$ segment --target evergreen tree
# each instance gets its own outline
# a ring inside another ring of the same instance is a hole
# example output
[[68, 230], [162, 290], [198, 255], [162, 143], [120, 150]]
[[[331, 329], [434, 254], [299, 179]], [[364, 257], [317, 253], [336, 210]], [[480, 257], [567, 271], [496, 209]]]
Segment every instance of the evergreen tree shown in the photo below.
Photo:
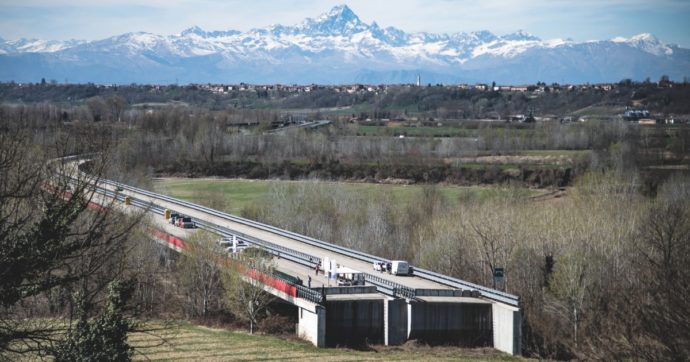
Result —
[[127, 334], [133, 327], [124, 315], [124, 308], [133, 288], [132, 283], [116, 280], [109, 284], [107, 307], [100, 315], [92, 320], [88, 320], [90, 305], [82, 295], [77, 295], [77, 306], [78, 321], [74, 329], [68, 332], [67, 338], [52, 351], [56, 361], [73, 361], [77, 362], [98, 361], [108, 361], [117, 362], [130, 360], [134, 349], [127, 342]]

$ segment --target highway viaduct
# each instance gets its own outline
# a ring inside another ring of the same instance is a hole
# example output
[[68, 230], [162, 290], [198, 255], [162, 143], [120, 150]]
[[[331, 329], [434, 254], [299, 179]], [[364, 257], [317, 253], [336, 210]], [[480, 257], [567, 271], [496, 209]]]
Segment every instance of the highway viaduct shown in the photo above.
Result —
[[[246, 278], [247, 282], [260, 283], [266, 291], [297, 307], [298, 317], [297, 335], [320, 347], [364, 342], [397, 345], [413, 338], [432, 344], [446, 344], [472, 347], [491, 346], [498, 350], [515, 355], [521, 354], [521, 313], [519, 297], [416, 267], [412, 276], [398, 276], [373, 271], [372, 262], [389, 260], [225, 213], [188, 202], [109, 180], [100, 180], [94, 189], [103, 196], [123, 201], [127, 196], [132, 207], [138, 207], [152, 213], [158, 239], [177, 251], [184, 251], [184, 239], [190, 236], [190, 231], [169, 225], [163, 217], [164, 210], [169, 209], [192, 217], [199, 227], [225, 237], [233, 237], [262, 248], [274, 255], [275, 265], [280, 274], [305, 281], [312, 277], [311, 287], [307, 287], [288, 279], [272, 276], [265, 278]], [[363, 272], [365, 286], [337, 287], [322, 274], [315, 275], [315, 265], [326, 257], [342, 266]]]

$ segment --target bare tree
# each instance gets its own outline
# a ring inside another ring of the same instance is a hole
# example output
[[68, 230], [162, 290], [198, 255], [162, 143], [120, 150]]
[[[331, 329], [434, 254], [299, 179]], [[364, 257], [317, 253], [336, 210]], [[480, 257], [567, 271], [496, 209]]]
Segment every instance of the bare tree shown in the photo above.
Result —
[[105, 103], [109, 111], [110, 120], [116, 122], [121, 122], [121, 117], [127, 105], [127, 100], [121, 96], [115, 95], [117, 96], [112, 96], [105, 99]]
[[576, 349], [578, 345], [579, 326], [582, 319], [582, 314], [588, 293], [588, 289], [591, 285], [592, 279], [588, 269], [589, 265], [589, 261], [586, 255], [581, 252], [571, 252], [558, 258], [555, 270], [550, 279], [549, 288], [563, 305], [563, 313], [570, 322], [572, 329], [573, 342]]
[[640, 333], [654, 341], [657, 347], [640, 352], [653, 359], [659, 358], [677, 360], [690, 360], [690, 338], [686, 332], [690, 330], [690, 316], [687, 312], [690, 308], [690, 270], [687, 266], [690, 262], [690, 211], [687, 200], [681, 199], [660, 204], [650, 209], [646, 223], [642, 225], [637, 242], [643, 272], [644, 297], [638, 301], [643, 324]]
[[211, 115], [206, 115], [205, 119], [199, 120], [199, 126], [194, 137], [194, 143], [195, 153], [204, 163], [205, 167], [211, 170], [215, 165], [223, 156], [223, 143], [225, 139], [225, 120], [214, 119]]
[[220, 309], [220, 298], [222, 294], [221, 269], [219, 262], [222, 250], [215, 242], [217, 237], [207, 232], [199, 231], [187, 241], [188, 251], [182, 255], [178, 263], [178, 275], [185, 295], [188, 315], [195, 317], [207, 317], [212, 311]]
[[273, 296], [264, 290], [264, 286], [271, 277], [273, 266], [269, 259], [262, 253], [252, 253], [252, 249], [246, 251], [239, 258], [241, 264], [233, 268], [227, 270], [223, 277], [223, 284], [225, 288], [225, 302], [227, 306], [233, 313], [237, 317], [248, 322], [250, 326], [250, 334], [254, 332], [254, 327], [258, 322], [261, 316], [265, 311], [267, 306], [274, 300]]
[[140, 235], [136, 235], [139, 241], [130, 254], [127, 267], [136, 278], [132, 297], [132, 301], [136, 306], [138, 311], [147, 315], [155, 315], [163, 311], [178, 310], [181, 303], [169, 303], [179, 294], [169, 282], [169, 277], [174, 274], [174, 265], [173, 261], [177, 256], [176, 252], [166, 246], [155, 241], [151, 235], [142, 231]]
[[110, 114], [108, 107], [104, 99], [100, 96], [96, 96], [88, 99], [86, 103], [91, 114], [91, 120], [96, 122], [105, 120], [105, 116]]
[[[470, 227], [474, 234], [477, 245], [482, 254], [482, 260], [489, 269], [487, 275], [491, 281], [491, 285], [496, 289], [493, 276], [497, 267], [505, 267], [508, 265], [519, 237], [516, 233], [518, 231], [514, 214], [516, 206], [504, 201], [483, 206], [476, 211], [478, 211], [470, 223]], [[504, 275], [503, 289], [508, 291], [509, 278]], [[487, 279], [484, 279], [485, 284]]]

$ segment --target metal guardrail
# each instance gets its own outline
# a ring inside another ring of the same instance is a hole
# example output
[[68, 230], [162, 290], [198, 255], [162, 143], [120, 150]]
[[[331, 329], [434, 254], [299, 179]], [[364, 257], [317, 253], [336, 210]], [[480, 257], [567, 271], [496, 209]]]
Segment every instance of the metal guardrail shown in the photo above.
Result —
[[519, 307], [519, 297], [511, 294], [499, 291], [486, 287], [450, 277], [428, 270], [418, 268], [414, 268], [414, 275], [433, 281], [458, 288], [465, 289], [474, 290], [480, 293], [484, 297], [517, 307]]
[[[375, 261], [389, 261], [389, 260], [354, 250], [332, 244], [262, 223], [246, 219], [181, 200], [110, 180], [102, 179], [101, 182], [120, 187], [123, 189], [142, 194], [152, 198], [162, 200], [189, 208], [231, 221], [293, 239], [314, 246], [338, 253], [360, 260], [373, 263]], [[514, 306], [519, 308], [519, 297], [511, 294], [502, 292], [486, 287], [447, 276], [427, 270], [414, 267], [414, 275], [421, 278], [437, 282], [441, 284], [459, 288], [479, 291], [483, 297]], [[411, 294], [414, 298], [414, 290], [403, 286], [404, 290], [396, 288], [393, 292], [403, 296], [410, 294], [407, 290], [412, 290]], [[300, 252], [286, 248], [290, 256]], [[381, 288], [390, 290], [387, 286]]]
[[403, 285], [377, 276], [372, 274], [366, 273], [362, 273], [365, 278], [365, 282], [371, 282], [371, 284], [380, 285], [384, 285], [388, 287], [392, 292], [393, 296], [402, 296], [409, 299], [416, 299], [415, 293], [414, 289], [407, 287]]

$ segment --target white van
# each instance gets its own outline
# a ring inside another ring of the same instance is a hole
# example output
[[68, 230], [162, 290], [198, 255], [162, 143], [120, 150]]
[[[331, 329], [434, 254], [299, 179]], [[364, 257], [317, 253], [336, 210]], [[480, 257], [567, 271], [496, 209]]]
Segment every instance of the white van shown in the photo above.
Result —
[[410, 273], [410, 267], [408, 263], [409, 262], [398, 260], [391, 262], [391, 268], [390, 273], [394, 275], [409, 275]]

